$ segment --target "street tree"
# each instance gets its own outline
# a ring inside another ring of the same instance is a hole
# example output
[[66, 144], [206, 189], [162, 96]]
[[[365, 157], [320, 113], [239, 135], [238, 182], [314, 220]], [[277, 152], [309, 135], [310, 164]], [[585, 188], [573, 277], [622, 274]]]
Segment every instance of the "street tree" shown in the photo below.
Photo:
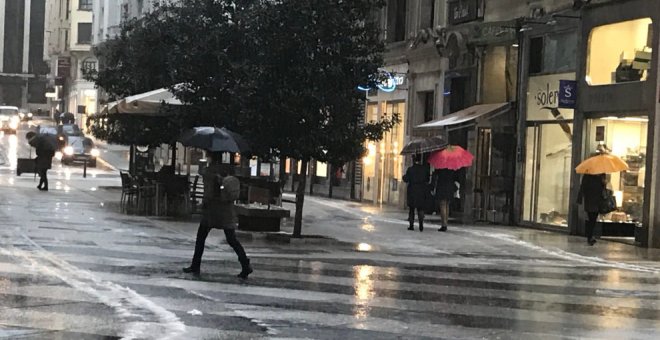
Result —
[[252, 64], [257, 66], [253, 75], [257, 83], [249, 101], [250, 108], [244, 111], [243, 117], [248, 124], [244, 128], [251, 139], [277, 152], [281, 159], [288, 157], [301, 161], [301, 172], [296, 195], [296, 208], [294, 224], [294, 237], [300, 237], [302, 232], [302, 219], [308, 162], [312, 159], [331, 162], [337, 164], [358, 158], [364, 153], [364, 143], [368, 137], [376, 138], [397, 122], [385, 121], [363, 123], [364, 92], [356, 90], [357, 85], [373, 78], [382, 64], [383, 43], [378, 25], [373, 15], [384, 3], [379, 0], [283, 0], [279, 1], [261, 1], [253, 13], [256, 23], [249, 32], [256, 48], [251, 54]]

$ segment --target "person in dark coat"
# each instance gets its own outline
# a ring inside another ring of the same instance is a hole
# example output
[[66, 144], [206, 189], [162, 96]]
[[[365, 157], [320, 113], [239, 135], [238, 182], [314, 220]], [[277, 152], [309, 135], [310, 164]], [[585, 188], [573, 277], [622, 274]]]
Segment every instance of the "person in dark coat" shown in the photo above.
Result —
[[240, 190], [240, 182], [236, 177], [229, 175], [227, 168], [222, 166], [219, 161], [222, 157], [218, 154], [215, 162], [213, 157], [211, 157], [212, 162], [205, 170], [203, 175], [204, 187], [204, 194], [202, 203], [203, 215], [198, 229], [195, 248], [191, 266], [184, 268], [183, 271], [187, 273], [200, 274], [201, 259], [204, 251], [205, 242], [210, 230], [214, 228], [223, 229], [227, 243], [232, 247], [238, 257], [242, 270], [237, 276], [242, 279], [247, 279], [248, 275], [253, 272], [250, 262], [243, 247], [236, 237], [237, 217], [235, 212], [234, 201], [238, 199]]
[[458, 181], [457, 176], [457, 171], [448, 169], [438, 169], [434, 171], [432, 181], [433, 187], [435, 191], [435, 197], [436, 201], [439, 206], [442, 221], [442, 225], [439, 231], [447, 231], [449, 207], [449, 202], [453, 199], [455, 194], [458, 189], [455, 183]]
[[605, 190], [607, 185], [606, 175], [604, 174], [593, 175], [585, 174], [582, 178], [577, 203], [579, 204], [583, 204], [583, 210], [587, 213], [588, 219], [586, 225], [586, 237], [589, 245], [593, 245], [597, 242], [593, 235], [595, 226], [599, 213], [599, 206], [601, 205], [603, 198], [603, 190]]
[[419, 221], [419, 230], [423, 232], [424, 211], [427, 204], [429, 189], [428, 185], [429, 181], [429, 168], [421, 163], [421, 155], [413, 155], [413, 165], [407, 169], [406, 173], [403, 177], [403, 181], [408, 184], [407, 187], [407, 204], [409, 208], [409, 226], [408, 230], [414, 230], [414, 222], [415, 210], [417, 210]]
[[36, 150], [35, 166], [35, 170], [39, 176], [40, 180], [37, 188], [42, 191], [48, 191], [48, 183], [47, 172], [52, 166], [52, 159], [55, 153], [53, 149], [47, 145], [46, 146], [46, 141], [43, 140], [45, 137], [37, 135], [33, 133], [28, 133], [27, 136], [30, 145], [34, 146]]

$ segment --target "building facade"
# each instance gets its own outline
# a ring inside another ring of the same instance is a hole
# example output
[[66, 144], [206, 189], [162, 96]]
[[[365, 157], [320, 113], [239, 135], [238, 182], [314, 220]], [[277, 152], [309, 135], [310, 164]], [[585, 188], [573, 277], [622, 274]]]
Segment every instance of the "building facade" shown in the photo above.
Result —
[[95, 113], [98, 108], [98, 95], [93, 82], [84, 79], [83, 70], [88, 69], [97, 69], [98, 63], [91, 50], [92, 42], [92, 18], [93, 0], [55, 0], [48, 2], [49, 8], [48, 30], [51, 34], [48, 39], [47, 60], [51, 68], [52, 84], [55, 90], [51, 108], [52, 112], [70, 112], [75, 114], [77, 123], [84, 128], [87, 115]]
[[47, 103], [45, 98], [47, 66], [43, 63], [44, 47], [45, 21], [46, 15], [45, 10], [46, 0], [26, 0], [22, 1], [0, 0], [0, 104], [14, 105], [24, 109], [33, 110], [40, 108]]

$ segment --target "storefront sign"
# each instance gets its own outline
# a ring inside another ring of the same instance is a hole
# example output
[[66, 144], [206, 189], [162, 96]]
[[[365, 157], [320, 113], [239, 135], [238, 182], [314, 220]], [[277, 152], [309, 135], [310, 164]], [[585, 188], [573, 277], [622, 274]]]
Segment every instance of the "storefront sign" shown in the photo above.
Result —
[[450, 25], [454, 25], [468, 22], [473, 21], [480, 17], [482, 11], [481, 10], [480, 5], [481, 1], [477, 0], [453, 0], [448, 3], [448, 21]]
[[560, 80], [559, 85], [559, 91], [558, 108], [565, 108], [574, 109], [576, 105], [577, 97], [577, 82], [573, 80]]
[[[569, 80], [574, 82], [575, 76], [575, 73], [558, 74], [530, 77], [528, 83], [527, 116], [527, 121], [573, 119], [573, 109], [567, 109], [560, 105], [561, 98], [566, 97], [566, 93], [560, 90], [560, 82]], [[574, 90], [571, 98], [575, 103], [575, 91]], [[573, 84], [573, 90], [575, 89]]]
[[59, 57], [57, 61], [57, 77], [62, 78], [67, 78], [70, 76], [71, 62], [70, 58], [68, 57]]
[[[386, 92], [391, 92], [396, 91], [397, 87], [401, 86], [405, 84], [407, 78], [405, 74], [399, 73], [391, 73], [386, 71], [382, 71], [381, 77], [385, 78], [379, 83], [375, 86], [380, 90]], [[366, 85], [358, 85], [359, 90], [368, 92], [374, 89]]]

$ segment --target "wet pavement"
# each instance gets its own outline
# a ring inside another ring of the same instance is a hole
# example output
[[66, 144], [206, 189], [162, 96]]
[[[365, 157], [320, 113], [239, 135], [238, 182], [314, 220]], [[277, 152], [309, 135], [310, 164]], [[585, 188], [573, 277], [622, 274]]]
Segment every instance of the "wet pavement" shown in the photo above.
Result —
[[[222, 233], [214, 230], [209, 237], [199, 279], [180, 271], [190, 263], [196, 231], [195, 221], [176, 221], [120, 214], [118, 208], [120, 182], [116, 172], [106, 169], [94, 169], [94, 176], [82, 178], [79, 167], [58, 167], [51, 171], [51, 192], [38, 192], [33, 176], [16, 176], [11, 168], [11, 153], [0, 167], [0, 338], [23, 339], [471, 339], [657, 339], [660, 329], [660, 252], [604, 241], [590, 248], [582, 238], [534, 230], [493, 226], [451, 226], [448, 233], [440, 233], [429, 223], [423, 233], [406, 231], [405, 213], [398, 211], [318, 198], [306, 198], [304, 233], [325, 237], [284, 242], [246, 233], [239, 234], [256, 270], [246, 282], [234, 277], [240, 268], [230, 247], [221, 239]], [[11, 136], [0, 137], [0, 152], [11, 150]], [[290, 220], [283, 229], [290, 230]]]

